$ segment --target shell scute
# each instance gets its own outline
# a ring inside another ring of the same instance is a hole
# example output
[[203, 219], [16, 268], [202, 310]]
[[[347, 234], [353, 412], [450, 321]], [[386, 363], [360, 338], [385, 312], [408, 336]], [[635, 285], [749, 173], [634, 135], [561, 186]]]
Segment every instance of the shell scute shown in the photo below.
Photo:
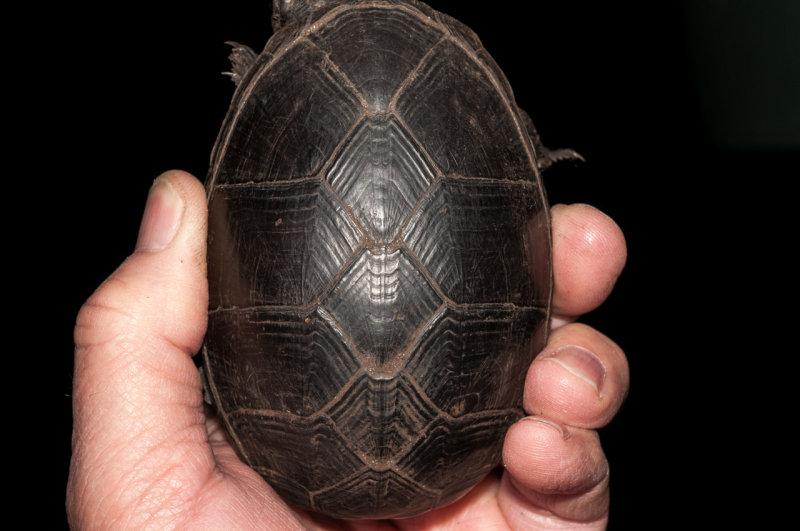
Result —
[[547, 239], [523, 237], [530, 231], [536, 234], [543, 227], [537, 226], [544, 204], [526, 181], [511, 181], [455, 178], [439, 180], [422, 201], [404, 232], [404, 242], [439, 285], [446, 296], [456, 303], [507, 303], [525, 306], [546, 306], [549, 295], [549, 286], [538, 284], [530, 274], [530, 267], [550, 268]]
[[324, 163], [330, 158], [341, 139], [358, 120], [362, 109], [361, 103], [344, 78], [317, 47], [305, 41], [299, 41], [292, 48], [265, 65], [264, 70], [250, 79], [242, 88], [238, 107], [222, 141], [224, 149], [212, 163], [215, 167], [215, 181], [220, 184], [229, 184], [294, 179], [317, 175]]
[[[309, 35], [310, 39], [326, 53], [367, 100], [370, 111], [379, 112], [387, 109], [395, 93], [421, 59], [442, 36], [442, 32], [426, 24], [413, 14], [403, 10], [374, 7], [365, 7], [364, 9], [344, 11], [332, 20]], [[396, 30], [403, 27], [403, 31]]]
[[[210, 293], [210, 307], [274, 305], [281, 306], [305, 306], [323, 295], [330, 281], [358, 249], [362, 238], [360, 230], [352, 223], [335, 197], [319, 178], [293, 181], [266, 182], [241, 186], [217, 186], [209, 222], [211, 233], [216, 240], [210, 242], [214, 248], [231, 248], [262, 249], [259, 253], [237, 255], [235, 260], [209, 263], [208, 278], [217, 288]], [[320, 249], [312, 254], [308, 249]]]
[[426, 159], [420, 146], [396, 119], [381, 119], [367, 118], [356, 130], [334, 162], [327, 174], [331, 187], [349, 208], [372, 240], [384, 244], [391, 242], [410, 215], [413, 209], [435, 178], [434, 170]]
[[[425, 332], [409, 357], [406, 367], [410, 375], [425, 392], [429, 400], [448, 416], [457, 417], [477, 411], [501, 410], [516, 401], [525, 377], [525, 371], [514, 372], [517, 367], [515, 359], [526, 356], [520, 352], [534, 354], [541, 341], [547, 312], [534, 308], [496, 308], [491, 310], [474, 308], [455, 307], [447, 309]], [[487, 382], [504, 382], [503, 388], [487, 392]]]
[[[219, 396], [218, 408], [225, 412], [250, 411], [269, 411], [299, 417], [313, 416], [329, 405], [361, 368], [356, 355], [341, 338], [340, 333], [327, 320], [300, 310], [257, 308], [232, 308], [213, 312], [209, 318], [209, 329], [205, 348], [207, 356], [215, 360], [214, 371], [216, 390]], [[284, 380], [285, 384], [276, 390], [276, 382]]]
[[[345, 481], [353, 475], [353, 470], [360, 470], [363, 466], [362, 460], [350, 443], [340, 435], [336, 426], [330, 418], [323, 416], [297, 418], [257, 412], [242, 411], [231, 415], [230, 421], [237, 438], [241, 440], [239, 450], [243, 456], [255, 456], [257, 460], [253, 467], [288, 500], [300, 506], [310, 506], [312, 493], [334, 488], [336, 484]], [[276, 451], [265, 454], [260, 446], [265, 441], [276, 441]]]
[[529, 149], [520, 131], [520, 126], [515, 109], [499, 90], [501, 86], [479, 61], [465, 52], [463, 48], [450, 41], [442, 41], [418, 69], [414, 80], [406, 85], [397, 100], [397, 113], [412, 133], [429, 152], [431, 157], [444, 173], [470, 177], [483, 177], [501, 179], [518, 179], [534, 181], [536, 176]]

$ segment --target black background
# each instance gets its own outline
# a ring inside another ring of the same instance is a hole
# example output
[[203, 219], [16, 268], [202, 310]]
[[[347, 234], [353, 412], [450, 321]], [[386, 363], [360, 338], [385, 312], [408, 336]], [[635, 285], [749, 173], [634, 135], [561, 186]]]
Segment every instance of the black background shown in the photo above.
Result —
[[[739, 473], [757, 467], [738, 443], [753, 402], [742, 393], [749, 360], [756, 356], [757, 315], [769, 308], [767, 279], [757, 265], [764, 260], [782, 261], [772, 248], [767, 229], [776, 225], [767, 216], [765, 188], [777, 195], [798, 175], [798, 142], [729, 140], [715, 135], [691, 24], [681, 2], [455, 2], [429, 2], [473, 28], [509, 78], [520, 106], [530, 112], [546, 146], [575, 148], [588, 160], [584, 165], [556, 168], [545, 176], [551, 202], [590, 202], [619, 222], [629, 243], [629, 263], [607, 305], [584, 318], [619, 343], [629, 356], [633, 384], [623, 411], [601, 434], [612, 468], [612, 529], [643, 529], [652, 517], [669, 529], [694, 512], [714, 522], [732, 508], [735, 493], [752, 489]], [[9, 293], [22, 320], [10, 333], [25, 332], [25, 346], [11, 349], [24, 366], [13, 370], [10, 410], [22, 417], [8, 428], [20, 447], [11, 469], [22, 484], [16, 495], [41, 502], [42, 510], [31, 516], [45, 528], [62, 528], [71, 425], [72, 327], [82, 300], [132, 251], [149, 186], [159, 173], [177, 167], [205, 177], [209, 154], [235, 86], [219, 72], [229, 70], [227, 39], [261, 49], [270, 33], [270, 1], [211, 3], [143, 3], [89, 8], [67, 4], [17, 21], [35, 29], [35, 36], [17, 41], [7, 113], [23, 116], [10, 155], [25, 160], [8, 178], [6, 212], [17, 212], [9, 223]], [[778, 61], [774, 67], [783, 86], [797, 86], [797, 64]], [[797, 138], [797, 106], [782, 114]], [[707, 506], [721, 488], [727, 505]], [[771, 84], [755, 83], [769, 95]]]

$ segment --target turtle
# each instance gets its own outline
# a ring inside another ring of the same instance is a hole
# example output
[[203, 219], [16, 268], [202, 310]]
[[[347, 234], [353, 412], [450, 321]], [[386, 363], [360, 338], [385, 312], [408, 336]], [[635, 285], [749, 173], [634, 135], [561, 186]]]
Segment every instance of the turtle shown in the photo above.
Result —
[[234, 94], [213, 150], [206, 184], [209, 213], [208, 255], [209, 313], [202, 360], [205, 391], [239, 456], [292, 505], [339, 518], [397, 518], [411, 516], [455, 501], [499, 465], [505, 432], [523, 415], [522, 396], [526, 369], [547, 341], [552, 289], [550, 217], [540, 173], [555, 161], [579, 156], [573, 151], [544, 149], [529, 116], [516, 105], [509, 82], [469, 27], [417, 0], [274, 0], [273, 34], [260, 54], [243, 45], [230, 42]]

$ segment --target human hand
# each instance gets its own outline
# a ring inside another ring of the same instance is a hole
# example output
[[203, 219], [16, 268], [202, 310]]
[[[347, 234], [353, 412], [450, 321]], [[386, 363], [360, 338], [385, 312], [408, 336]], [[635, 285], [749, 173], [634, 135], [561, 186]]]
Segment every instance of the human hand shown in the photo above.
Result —
[[191, 358], [201, 347], [206, 325], [207, 295], [205, 262], [206, 200], [202, 185], [190, 175], [175, 171], [160, 176], [150, 192], [135, 252], [94, 292], [79, 313], [75, 330], [75, 351], [73, 452], [67, 494], [67, 510], [72, 528], [345, 529], [397, 529], [447, 528], [460, 523], [468, 528], [558, 529], [603, 529], [608, 514], [608, 467], [595, 430], [608, 422], [617, 411], [628, 388], [628, 367], [623, 353], [613, 342], [587, 326], [572, 323], [577, 316], [598, 306], [609, 294], [625, 262], [625, 242], [617, 226], [599, 211], [585, 205], [553, 206], [554, 262], [555, 280], [553, 330], [547, 347], [530, 366], [523, 405], [530, 416], [510, 427], [504, 446], [504, 472], [490, 475], [456, 503], [418, 516], [392, 522], [337, 521], [295, 510], [283, 502], [259, 475], [239, 460], [216, 419], [205, 414], [199, 374]]

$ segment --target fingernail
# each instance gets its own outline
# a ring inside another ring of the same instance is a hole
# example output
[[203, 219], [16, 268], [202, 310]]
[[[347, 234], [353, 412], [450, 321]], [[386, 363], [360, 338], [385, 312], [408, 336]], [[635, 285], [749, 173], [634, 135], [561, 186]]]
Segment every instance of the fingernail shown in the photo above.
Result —
[[533, 416], [522, 417], [521, 421], [536, 422], [540, 424], [548, 427], [558, 432], [563, 439], [565, 440], [570, 439], [571, 433], [567, 427], [551, 420], [546, 419], [541, 417]]
[[540, 359], [551, 361], [556, 363], [569, 372], [585, 381], [594, 388], [595, 392], [600, 396], [600, 389], [604, 381], [606, 372], [605, 368], [600, 360], [594, 353], [587, 349], [579, 346], [571, 345], [567, 345], [558, 348]]
[[159, 177], [154, 182], [150, 190], [141, 223], [136, 246], [136, 251], [147, 250], [153, 251], [162, 249], [170, 243], [178, 229], [183, 211], [183, 202], [178, 193], [167, 179]]

